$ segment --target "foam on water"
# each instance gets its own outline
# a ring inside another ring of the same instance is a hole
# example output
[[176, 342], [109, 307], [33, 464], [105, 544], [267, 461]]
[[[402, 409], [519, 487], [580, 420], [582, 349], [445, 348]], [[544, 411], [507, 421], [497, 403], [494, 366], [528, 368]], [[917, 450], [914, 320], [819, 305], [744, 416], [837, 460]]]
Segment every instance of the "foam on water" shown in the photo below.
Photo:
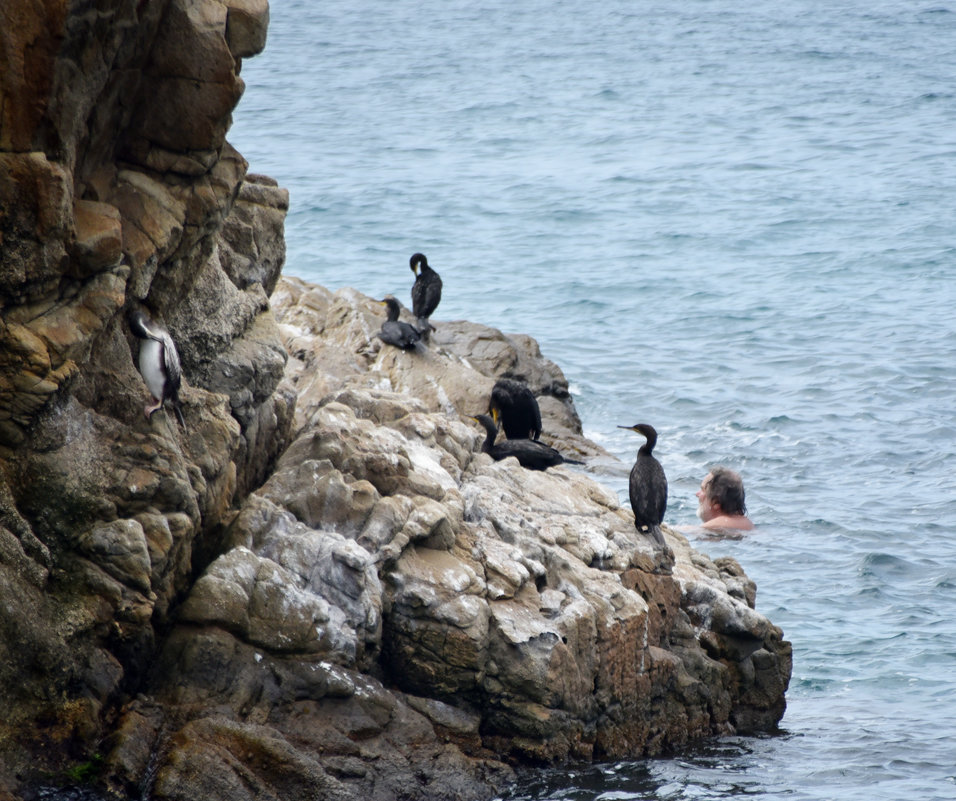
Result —
[[946, 4], [878, 0], [773, 2], [606, 0], [378, 3], [367, 0], [272, 0], [268, 50], [242, 66], [247, 88], [229, 138], [256, 171], [272, 175], [291, 192], [286, 272], [334, 288], [351, 285], [368, 295], [410, 297], [409, 254], [422, 250], [443, 277], [445, 293], [434, 320], [463, 318], [534, 336], [569, 378], [587, 433], [621, 459], [621, 467], [595, 474], [623, 499], [636, 443], [616, 425], [651, 421], [661, 434], [657, 452], [670, 478], [669, 523], [692, 525], [697, 485], [710, 464], [724, 462], [743, 471], [756, 531], [738, 540], [696, 542], [703, 552], [737, 557], [758, 585], [758, 605], [794, 643], [794, 672], [781, 736], [711, 742], [675, 758], [534, 775], [512, 797], [552, 799], [767, 797], [885, 801], [956, 798], [951, 703], [956, 691], [956, 448], [956, 283], [953, 279], [956, 166], [956, 13]]

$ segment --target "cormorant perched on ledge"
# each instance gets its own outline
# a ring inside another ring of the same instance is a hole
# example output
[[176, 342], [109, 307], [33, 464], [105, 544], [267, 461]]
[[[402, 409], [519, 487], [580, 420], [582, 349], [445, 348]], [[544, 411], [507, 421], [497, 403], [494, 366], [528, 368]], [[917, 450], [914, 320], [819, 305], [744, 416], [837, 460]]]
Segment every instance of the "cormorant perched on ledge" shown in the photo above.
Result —
[[387, 307], [387, 320], [383, 323], [380, 331], [376, 335], [384, 342], [405, 350], [414, 349], [420, 340], [420, 332], [410, 324], [399, 321], [400, 307], [398, 301], [392, 296], [388, 294], [380, 303]]
[[411, 292], [413, 312], [417, 320], [418, 327], [427, 340], [428, 333], [433, 328], [428, 319], [437, 307], [441, 299], [442, 281], [438, 273], [428, 265], [427, 259], [423, 253], [414, 253], [410, 259], [410, 268], [416, 276]]
[[489, 404], [489, 411], [496, 423], [500, 423], [508, 440], [525, 439], [539, 440], [542, 426], [540, 411], [536, 398], [528, 386], [522, 382], [502, 377], [494, 384]]
[[543, 443], [525, 438], [505, 441], [499, 444], [494, 444], [498, 431], [497, 426], [492, 418], [482, 413], [472, 418], [481, 424], [485, 429], [487, 435], [482, 447], [482, 452], [489, 454], [496, 461], [512, 456], [516, 458], [523, 467], [535, 470], [543, 470], [563, 463], [574, 464], [585, 464], [581, 461], [565, 458], [560, 452]]
[[181, 425], [186, 428], [178, 395], [181, 384], [181, 366], [177, 350], [171, 337], [163, 326], [153, 321], [141, 310], [137, 309], [130, 314], [129, 323], [131, 331], [140, 341], [138, 360], [138, 368], [152, 396], [154, 404], [146, 406], [144, 410], [147, 418], [169, 401]]
[[646, 443], [639, 449], [636, 461], [630, 472], [629, 485], [630, 502], [634, 515], [636, 528], [643, 533], [650, 533], [658, 542], [663, 543], [663, 537], [660, 531], [660, 525], [663, 521], [667, 502], [667, 481], [663, 468], [652, 453], [657, 441], [657, 432], [650, 424], [639, 424], [632, 426], [617, 426], [646, 436]]

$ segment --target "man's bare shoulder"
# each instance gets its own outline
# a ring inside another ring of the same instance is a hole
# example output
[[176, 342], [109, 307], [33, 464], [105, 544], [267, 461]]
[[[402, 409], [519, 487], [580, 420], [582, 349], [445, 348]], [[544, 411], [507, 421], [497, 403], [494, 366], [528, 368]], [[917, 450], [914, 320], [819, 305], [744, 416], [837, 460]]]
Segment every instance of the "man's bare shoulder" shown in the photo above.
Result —
[[703, 528], [710, 530], [728, 529], [739, 530], [753, 530], [754, 524], [745, 515], [720, 515], [709, 520], [703, 523]]

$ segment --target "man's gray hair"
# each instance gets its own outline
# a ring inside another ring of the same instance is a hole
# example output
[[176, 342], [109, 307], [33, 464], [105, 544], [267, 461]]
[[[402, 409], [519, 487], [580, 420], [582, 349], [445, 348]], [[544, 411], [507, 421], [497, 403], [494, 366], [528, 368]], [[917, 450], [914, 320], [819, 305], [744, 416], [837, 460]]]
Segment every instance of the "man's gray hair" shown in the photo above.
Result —
[[712, 477], [706, 487], [707, 497], [719, 504], [723, 513], [729, 515], [746, 515], [745, 494], [742, 478], [738, 473], [723, 466], [716, 466], [710, 470]]

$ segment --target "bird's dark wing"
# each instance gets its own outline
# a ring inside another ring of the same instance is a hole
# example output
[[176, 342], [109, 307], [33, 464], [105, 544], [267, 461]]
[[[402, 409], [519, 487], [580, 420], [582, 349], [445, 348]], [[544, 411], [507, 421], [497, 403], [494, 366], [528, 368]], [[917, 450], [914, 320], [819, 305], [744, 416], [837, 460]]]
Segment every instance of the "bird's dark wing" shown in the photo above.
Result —
[[541, 418], [539, 406], [533, 393], [527, 385], [512, 379], [503, 378], [498, 380], [492, 390], [490, 407], [499, 409], [502, 427], [508, 439], [519, 439], [530, 438], [536, 440], [541, 436]]
[[629, 496], [637, 528], [658, 526], [663, 520], [666, 509], [667, 497], [667, 482], [663, 469], [658, 461], [652, 457], [639, 457], [631, 471], [629, 483]]
[[413, 312], [416, 317], [421, 317], [424, 308], [425, 294], [425, 285], [421, 276], [418, 276], [415, 281], [411, 289], [412, 305]]
[[408, 349], [413, 347], [420, 341], [420, 332], [408, 323], [393, 321], [387, 321], [382, 324], [379, 336], [384, 342], [403, 349]]
[[436, 273], [432, 273], [428, 278], [425, 288], [423, 302], [423, 313], [421, 316], [428, 317], [435, 311], [441, 299], [442, 291], [442, 280]]
[[491, 450], [491, 454], [495, 459], [500, 460], [513, 455], [524, 468], [536, 470], [544, 470], [550, 467], [558, 465], [565, 461], [559, 452], [542, 443], [526, 439], [507, 440], [494, 446]]
[[178, 391], [181, 385], [181, 364], [175, 344], [170, 336], [165, 330], [161, 330], [158, 337], [153, 337], [162, 343], [163, 363], [167, 378], [167, 397], [173, 397]]
[[438, 274], [431, 270], [423, 272], [416, 280], [412, 288], [413, 312], [417, 318], [427, 318], [435, 311], [441, 299], [442, 287], [442, 281]]
[[[536, 399], [529, 389], [523, 387], [521, 391], [515, 396], [510, 415], [505, 413], [503, 425], [509, 438], [529, 438], [536, 440], [540, 437], [541, 429], [541, 419], [540, 410]], [[507, 430], [511, 428], [511, 433]]]

